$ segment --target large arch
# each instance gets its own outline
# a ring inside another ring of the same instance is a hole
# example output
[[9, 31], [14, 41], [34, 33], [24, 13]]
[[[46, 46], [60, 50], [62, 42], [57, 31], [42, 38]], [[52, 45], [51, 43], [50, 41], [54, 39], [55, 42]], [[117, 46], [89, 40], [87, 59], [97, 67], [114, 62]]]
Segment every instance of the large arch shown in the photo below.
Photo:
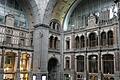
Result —
[[49, 59], [48, 64], [48, 80], [56, 80], [58, 75], [57, 72], [58, 74], [58, 63], [59, 63], [57, 58], [56, 58], [53, 57]]

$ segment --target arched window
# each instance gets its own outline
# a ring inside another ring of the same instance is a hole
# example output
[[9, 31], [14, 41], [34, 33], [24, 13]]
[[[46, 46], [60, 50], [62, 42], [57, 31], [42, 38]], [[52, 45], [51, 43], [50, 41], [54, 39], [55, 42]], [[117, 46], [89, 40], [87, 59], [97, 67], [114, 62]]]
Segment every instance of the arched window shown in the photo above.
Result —
[[54, 45], [55, 50], [58, 46], [58, 39], [59, 38], [55, 37], [54, 44]]
[[84, 72], [84, 56], [80, 55], [81, 56], [77, 56], [77, 72]]
[[65, 67], [66, 69], [70, 69], [70, 57], [66, 57], [65, 60]]
[[68, 36], [66, 39], [66, 49], [70, 49], [70, 38]]
[[79, 48], [79, 36], [76, 36], [75, 40], [76, 44], [75, 42], [76, 48], [76, 49]]
[[55, 21], [54, 23], [53, 21], [53, 29], [55, 29], [56, 25]]
[[80, 47], [83, 48], [85, 47], [85, 39], [83, 35], [80, 37]]
[[98, 56], [96, 55], [90, 55], [89, 58], [89, 72], [92, 73], [97, 73], [98, 71]]
[[101, 46], [105, 46], [106, 44], [106, 34], [107, 33], [103, 32], [101, 34]]
[[49, 48], [53, 48], [53, 41], [54, 37], [52, 36], [50, 36], [49, 41]]
[[108, 74], [114, 74], [114, 56], [111, 54], [106, 54], [102, 56], [104, 57], [102, 59], [103, 65], [103, 73]]
[[97, 43], [97, 38], [95, 33], [90, 33], [89, 38], [89, 46], [92, 47], [96, 47]]
[[113, 31], [109, 30], [111, 31], [108, 31], [107, 35], [108, 39], [108, 46], [112, 46], [113, 44]]
[[57, 31], [60, 31], [60, 24], [58, 22], [57, 27]]

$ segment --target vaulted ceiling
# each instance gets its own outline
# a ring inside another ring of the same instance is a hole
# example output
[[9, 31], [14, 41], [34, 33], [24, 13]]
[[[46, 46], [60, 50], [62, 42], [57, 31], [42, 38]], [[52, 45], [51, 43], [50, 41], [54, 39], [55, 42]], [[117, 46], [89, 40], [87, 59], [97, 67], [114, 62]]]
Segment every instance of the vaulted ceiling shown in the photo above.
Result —
[[76, 1], [82, 1], [80, 0], [24, 0], [29, 3], [26, 5], [30, 4], [31, 8], [30, 6], [31, 11], [32, 9], [31, 13], [34, 18], [34, 25], [37, 24], [42, 23], [46, 24], [44, 23], [48, 24], [51, 19], [56, 19], [60, 21], [62, 25], [64, 19], [70, 8]]
[[67, 13], [69, 9], [75, 1], [78, 1], [76, 0], [59, 0], [56, 4], [56, 5], [53, 10], [52, 17], [53, 19], [57, 19], [61, 21], [62, 23], [64, 19], [66, 14], [67, 14]]

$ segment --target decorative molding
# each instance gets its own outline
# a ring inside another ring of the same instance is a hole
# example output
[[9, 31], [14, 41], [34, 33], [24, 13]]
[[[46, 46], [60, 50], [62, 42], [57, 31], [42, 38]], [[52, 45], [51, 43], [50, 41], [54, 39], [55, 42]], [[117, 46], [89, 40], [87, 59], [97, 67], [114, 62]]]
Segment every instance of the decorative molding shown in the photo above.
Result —
[[49, 28], [49, 25], [43, 24], [38, 24], [33, 27], [35, 28], [42, 27]]

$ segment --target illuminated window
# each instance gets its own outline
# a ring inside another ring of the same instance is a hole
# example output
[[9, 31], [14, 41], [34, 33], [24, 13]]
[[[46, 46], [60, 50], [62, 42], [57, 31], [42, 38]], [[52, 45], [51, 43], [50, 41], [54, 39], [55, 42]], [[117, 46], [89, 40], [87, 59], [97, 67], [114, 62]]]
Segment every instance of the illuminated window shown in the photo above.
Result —
[[98, 71], [98, 56], [96, 55], [90, 55], [89, 58], [89, 72], [92, 73], [97, 73]]

